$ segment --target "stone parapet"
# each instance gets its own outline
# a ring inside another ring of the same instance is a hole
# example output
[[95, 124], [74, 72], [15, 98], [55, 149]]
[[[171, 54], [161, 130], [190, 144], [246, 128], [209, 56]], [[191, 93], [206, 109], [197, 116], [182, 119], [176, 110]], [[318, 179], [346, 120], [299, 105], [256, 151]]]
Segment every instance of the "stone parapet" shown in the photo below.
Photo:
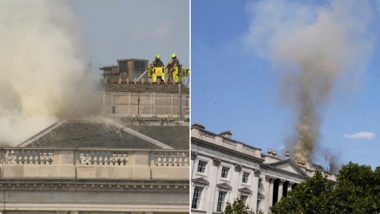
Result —
[[0, 179], [95, 179], [118, 180], [173, 180], [180, 181], [189, 179], [189, 152], [184, 150], [145, 150], [113, 149], [49, 149], [21, 148], [16, 147], [12, 148], [4, 148], [0, 150]]
[[191, 134], [192, 138], [195, 138], [206, 142], [212, 144], [234, 151], [253, 157], [258, 159], [262, 159], [261, 154], [261, 149], [256, 148], [240, 142], [211, 132], [204, 130], [200, 129], [198, 124], [195, 128], [194, 125], [191, 130]]

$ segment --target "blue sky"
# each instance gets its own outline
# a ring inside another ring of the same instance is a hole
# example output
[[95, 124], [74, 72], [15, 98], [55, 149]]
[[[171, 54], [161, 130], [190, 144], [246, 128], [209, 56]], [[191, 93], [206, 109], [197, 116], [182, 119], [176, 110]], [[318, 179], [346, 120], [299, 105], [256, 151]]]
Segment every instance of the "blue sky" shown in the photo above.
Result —
[[136, 1], [114, 0], [69, 0], [74, 12], [77, 16], [81, 26], [84, 44], [88, 57], [92, 64], [94, 71], [100, 67], [117, 63], [116, 59], [133, 58], [142, 58], [152, 60], [156, 54], [160, 54], [164, 63], [168, 62], [172, 53], [176, 53], [183, 65], [189, 66], [189, 0], [142, 0]]
[[[217, 133], [227, 130], [232, 130], [233, 138], [254, 146], [261, 148], [265, 151], [270, 147], [280, 152], [283, 147], [285, 138], [289, 136], [292, 131], [292, 112], [281, 103], [279, 93], [279, 83], [281, 75], [268, 59], [256, 56], [254, 49], [246, 44], [245, 39], [252, 26], [252, 12], [247, 9], [253, 1], [243, 0], [239, 1], [217, 0], [204, 1], [200, 0], [192, 0], [192, 117], [192, 123], [199, 123], [205, 126], [209, 130]], [[352, 82], [353, 77], [343, 77], [337, 81], [337, 86], [333, 92], [330, 103], [323, 110], [323, 120], [321, 128], [320, 150], [326, 150], [338, 156], [342, 164], [350, 161], [373, 166], [380, 166], [380, 125], [380, 94], [380, 80], [378, 72], [380, 65], [377, 60], [380, 55], [378, 42], [371, 43], [373, 50], [368, 56], [361, 72], [357, 74]], [[362, 132], [371, 132], [375, 137], [369, 136], [365, 133], [348, 137], [343, 136]], [[321, 1], [312, 1], [313, 6], [322, 6], [327, 2]], [[316, 154], [316, 161], [324, 165], [321, 155]], [[374, 23], [374, 29], [378, 29], [378, 16]], [[371, 35], [379, 36], [375, 30]]]

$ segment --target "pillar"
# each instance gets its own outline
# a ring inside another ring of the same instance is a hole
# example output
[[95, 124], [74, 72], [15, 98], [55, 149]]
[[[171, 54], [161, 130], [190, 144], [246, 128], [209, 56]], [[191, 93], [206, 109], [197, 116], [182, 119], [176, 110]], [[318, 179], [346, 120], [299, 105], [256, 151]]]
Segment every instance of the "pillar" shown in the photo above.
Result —
[[271, 178], [267, 178], [269, 186], [268, 185], [268, 189], [266, 189], [265, 201], [266, 201], [265, 204], [266, 204], [264, 213], [269, 213], [270, 208], [272, 204], [273, 198], [273, 181], [275, 181]]
[[288, 185], [287, 190], [288, 188], [288, 195], [289, 193], [292, 189], [292, 187], [293, 183], [289, 182]]
[[269, 198], [269, 180], [267, 178], [263, 177], [262, 180], [264, 189], [263, 192], [265, 198], [264, 199], [261, 204], [261, 209], [264, 213], [266, 212]]
[[279, 182], [278, 189], [277, 201], [278, 203], [281, 199], [283, 195], [283, 182], [281, 179]]
[[258, 191], [259, 193], [258, 187], [259, 189], [259, 177], [254, 174], [256, 173], [253, 173], [253, 183], [252, 181], [253, 185], [252, 184], [253, 188], [254, 186], [252, 194], [251, 201], [252, 202], [250, 207], [251, 207], [255, 210], [257, 207]]

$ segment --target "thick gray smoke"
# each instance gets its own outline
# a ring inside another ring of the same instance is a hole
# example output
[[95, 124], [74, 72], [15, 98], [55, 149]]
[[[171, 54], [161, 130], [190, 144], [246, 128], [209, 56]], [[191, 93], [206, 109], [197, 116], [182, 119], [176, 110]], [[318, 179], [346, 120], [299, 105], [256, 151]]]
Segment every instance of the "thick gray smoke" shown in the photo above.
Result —
[[0, 143], [9, 145], [19, 143], [59, 119], [64, 119], [81, 116], [94, 112], [93, 105], [95, 90], [95, 86], [87, 70], [87, 65], [83, 52], [78, 21], [67, 1], [57, 0], [0, 0]]
[[252, 16], [250, 32], [247, 38], [248, 43], [252, 45], [257, 55], [270, 59], [276, 68], [283, 71], [283, 76], [281, 88], [281, 94], [286, 103], [295, 113], [294, 135], [293, 154], [297, 161], [311, 161], [320, 137], [320, 131], [323, 110], [329, 102], [338, 79], [361, 70], [371, 49], [374, 39], [371, 35], [370, 28], [374, 18], [378, 2], [347, 0], [349, 1], [329, 1], [323, 6], [318, 7], [301, 1], [258, 1], [248, 6]]

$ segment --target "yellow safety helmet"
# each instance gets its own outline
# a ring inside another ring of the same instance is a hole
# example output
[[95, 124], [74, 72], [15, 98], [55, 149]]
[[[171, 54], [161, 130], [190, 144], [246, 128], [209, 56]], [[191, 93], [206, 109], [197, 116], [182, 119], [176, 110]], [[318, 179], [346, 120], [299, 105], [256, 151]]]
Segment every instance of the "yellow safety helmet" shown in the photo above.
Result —
[[174, 52], [171, 57], [174, 58], [176, 58], [176, 54]]
[[160, 59], [160, 55], [157, 54], [155, 57], [156, 59]]

